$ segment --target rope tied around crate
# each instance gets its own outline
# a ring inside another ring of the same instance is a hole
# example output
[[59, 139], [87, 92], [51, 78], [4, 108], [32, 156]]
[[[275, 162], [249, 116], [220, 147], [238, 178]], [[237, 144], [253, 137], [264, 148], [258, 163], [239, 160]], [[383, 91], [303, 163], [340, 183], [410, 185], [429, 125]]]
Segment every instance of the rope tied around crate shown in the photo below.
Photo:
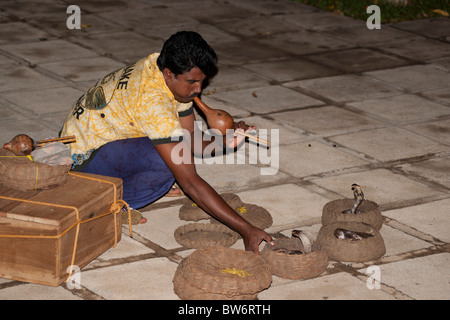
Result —
[[84, 176], [70, 172], [67, 174], [86, 179], [88, 179], [100, 182], [112, 184], [113, 188], [113, 203], [110, 208], [110, 211], [100, 215], [84, 220], [80, 220], [78, 209], [74, 206], [57, 204], [25, 199], [10, 197], [0, 195], [0, 197], [7, 200], [18, 201], [28, 203], [65, 208], [73, 209], [76, 217], [76, 221], [64, 231], [57, 235], [10, 235], [0, 234], [0, 238], [23, 238], [46, 239], [58, 239], [74, 228], [76, 228], [74, 241], [74, 245], [72, 253], [69, 275], [65, 282], [66, 282], [71, 278], [75, 261], [80, 225], [86, 223], [99, 219], [108, 215], [113, 214], [114, 220], [114, 242], [113, 247], [116, 247], [118, 235], [117, 232], [117, 214], [123, 213], [123, 208], [125, 207], [127, 211], [129, 219], [129, 227], [130, 237], [132, 237], [131, 212], [128, 204], [123, 200], [117, 198], [117, 187], [113, 182], [97, 178]]

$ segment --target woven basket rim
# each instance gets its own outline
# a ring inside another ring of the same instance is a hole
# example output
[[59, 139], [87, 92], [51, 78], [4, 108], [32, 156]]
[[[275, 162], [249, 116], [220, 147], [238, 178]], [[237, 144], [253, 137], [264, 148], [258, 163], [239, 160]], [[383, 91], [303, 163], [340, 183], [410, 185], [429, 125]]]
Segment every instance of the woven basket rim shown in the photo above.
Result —
[[[220, 246], [197, 249], [184, 260], [182, 273], [185, 279], [192, 285], [206, 292], [217, 293], [232, 296], [246, 294], [254, 294], [269, 287], [272, 281], [271, 270], [264, 258], [252, 252]], [[241, 277], [235, 274], [224, 272], [228, 268], [233, 268], [244, 271], [248, 274]]]
[[[362, 262], [375, 260], [381, 257], [385, 254], [386, 250], [383, 238], [378, 230], [372, 226], [364, 223], [344, 221], [339, 221], [322, 227], [319, 231], [317, 240], [325, 250], [330, 259], [339, 261], [358, 262]], [[347, 239], [337, 239], [334, 235], [334, 231], [337, 227], [359, 232], [367, 232], [371, 230], [374, 232], [374, 236], [356, 241], [352, 241]]]
[[[223, 225], [216, 225], [208, 223], [191, 223], [184, 225], [177, 228], [174, 233], [175, 240], [180, 244], [188, 248], [200, 248], [210, 246], [223, 246], [227, 247], [232, 245], [239, 239], [239, 235], [234, 231]], [[216, 232], [224, 234], [229, 236], [227, 240], [216, 241], [207, 238], [203, 239], [186, 239], [186, 234], [193, 232]]]
[[35, 162], [26, 157], [22, 157], [16, 156], [8, 150], [1, 148], [0, 151], [0, 185], [12, 189], [23, 191], [46, 189], [60, 185], [65, 183], [70, 169], [72, 165], [56, 165], [54, 166], [38, 162]]
[[[308, 279], [316, 277], [324, 272], [328, 265], [328, 257], [325, 251], [317, 244], [313, 242], [312, 247], [312, 252], [304, 254], [291, 254], [275, 251], [273, 246], [267, 244], [262, 251], [261, 254], [268, 262], [272, 270], [272, 274], [283, 278], [292, 279]], [[301, 242], [294, 238], [287, 238], [285, 239], [280, 239], [276, 240], [276, 244], [279, 243], [278, 247], [283, 248], [287, 247], [291, 248], [293, 246], [286, 246], [286, 244], [292, 244], [296, 245], [298, 241], [298, 246], [300, 249]]]

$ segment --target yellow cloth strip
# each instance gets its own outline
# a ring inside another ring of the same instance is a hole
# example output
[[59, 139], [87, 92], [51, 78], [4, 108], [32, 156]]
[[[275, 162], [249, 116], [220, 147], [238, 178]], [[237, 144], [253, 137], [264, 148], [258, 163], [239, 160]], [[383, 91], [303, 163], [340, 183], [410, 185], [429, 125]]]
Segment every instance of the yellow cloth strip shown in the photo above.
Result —
[[246, 270], [237, 269], [231, 267], [221, 270], [222, 273], [228, 273], [238, 275], [240, 277], [253, 276], [253, 274], [250, 274], [245, 271]]

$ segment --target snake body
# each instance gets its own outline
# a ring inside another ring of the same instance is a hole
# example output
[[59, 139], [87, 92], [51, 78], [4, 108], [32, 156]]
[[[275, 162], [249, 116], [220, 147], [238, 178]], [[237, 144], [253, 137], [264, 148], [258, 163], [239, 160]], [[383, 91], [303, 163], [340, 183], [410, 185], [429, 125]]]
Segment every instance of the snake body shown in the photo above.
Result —
[[341, 212], [344, 213], [349, 213], [354, 214], [361, 213], [364, 211], [358, 210], [358, 208], [363, 201], [364, 199], [364, 194], [362, 191], [361, 187], [357, 184], [353, 183], [355, 184], [352, 184], [351, 188], [353, 191], [353, 193], [355, 201], [351, 209], [348, 209]]
[[303, 245], [305, 254], [309, 253], [312, 251], [312, 247], [311, 242], [309, 238], [306, 233], [301, 230], [293, 230], [292, 232], [292, 236], [295, 237], [299, 238]]
[[364, 239], [374, 236], [373, 232], [371, 233], [366, 233], [353, 231], [339, 228], [334, 231], [334, 233], [335, 237], [339, 239], [344, 239], [352, 241], [355, 241]]

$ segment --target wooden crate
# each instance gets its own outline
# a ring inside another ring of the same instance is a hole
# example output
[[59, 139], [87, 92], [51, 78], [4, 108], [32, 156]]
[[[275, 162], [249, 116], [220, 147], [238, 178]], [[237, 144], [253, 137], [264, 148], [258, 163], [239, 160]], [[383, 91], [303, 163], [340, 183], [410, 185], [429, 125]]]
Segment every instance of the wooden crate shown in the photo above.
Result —
[[[122, 214], [117, 208], [113, 211], [112, 206], [120, 207], [122, 196], [122, 179], [82, 173], [70, 173], [65, 184], [49, 190], [22, 192], [0, 187], [0, 277], [22, 281], [53, 286], [57, 286], [68, 279], [71, 264], [82, 268], [98, 256], [115, 245], [121, 238]], [[24, 199], [25, 201], [12, 200], [14, 199]], [[74, 250], [76, 255], [73, 261]]]

